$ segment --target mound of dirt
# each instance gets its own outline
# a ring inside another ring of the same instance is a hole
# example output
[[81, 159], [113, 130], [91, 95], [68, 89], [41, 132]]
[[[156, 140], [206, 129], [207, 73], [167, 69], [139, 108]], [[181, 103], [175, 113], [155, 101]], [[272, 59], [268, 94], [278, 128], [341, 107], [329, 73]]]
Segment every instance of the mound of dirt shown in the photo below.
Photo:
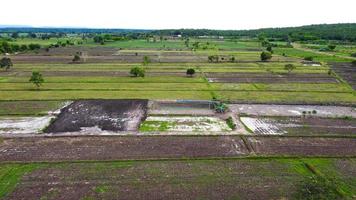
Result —
[[120, 131], [136, 131], [140, 125], [141, 121], [145, 119], [147, 115], [147, 108], [148, 100], [79, 100], [62, 109], [56, 120], [50, 125], [48, 127], [45, 132], [49, 133], [68, 132], [76, 132], [86, 130], [94, 130], [111, 131], [115, 132]]

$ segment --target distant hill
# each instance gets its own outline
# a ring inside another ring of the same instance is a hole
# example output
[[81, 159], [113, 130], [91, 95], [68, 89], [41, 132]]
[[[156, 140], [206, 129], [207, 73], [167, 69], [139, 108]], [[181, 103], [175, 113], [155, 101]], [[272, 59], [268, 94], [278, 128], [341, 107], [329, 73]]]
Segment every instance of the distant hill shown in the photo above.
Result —
[[287, 41], [288, 39], [301, 41], [306, 40], [316, 40], [320, 39], [335, 40], [346, 40], [356, 42], [356, 23], [346, 23], [342, 24], [328, 24], [310, 25], [297, 27], [277, 28], [269, 28], [250, 30], [221, 30], [199, 29], [178, 29], [156, 30], [134, 29], [106, 29], [84, 28], [51, 28], [17, 27], [19, 26], [9, 27], [11, 25], [0, 25], [0, 32], [11, 33], [15, 32], [38, 33], [110, 33], [114, 34], [133, 33], [139, 33], [157, 35], [172, 35], [195, 36], [225, 36], [236, 37], [240, 36], [257, 37], [261, 35], [270, 38], [274, 38]]
[[277, 38], [285, 40], [289, 38], [296, 40], [310, 40], [317, 39], [340, 40], [347, 40], [356, 42], [356, 23], [347, 23], [343, 24], [328, 24], [310, 25], [297, 27], [277, 28], [268, 28], [252, 30], [220, 30], [198, 29], [176, 29], [152, 31], [153, 34], [162, 35], [177, 35], [179, 34], [185, 36], [200, 36], [204, 35], [211, 36], [245, 36], [256, 37], [260, 35], [263, 35], [269, 38]]
[[22, 33], [145, 33], [150, 32], [153, 30], [135, 29], [105, 29], [85, 28], [72, 28], [68, 27], [64, 28], [48, 27], [44, 27], [40, 28], [36, 27], [20, 27], [18, 26], [10, 27], [7, 25], [0, 25], [0, 32], [5, 33], [21, 32]]

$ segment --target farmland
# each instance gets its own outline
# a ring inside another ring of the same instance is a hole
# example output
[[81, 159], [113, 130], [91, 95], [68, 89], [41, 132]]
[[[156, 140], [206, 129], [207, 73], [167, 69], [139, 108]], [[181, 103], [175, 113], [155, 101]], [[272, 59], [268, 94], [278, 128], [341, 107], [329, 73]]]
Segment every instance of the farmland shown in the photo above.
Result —
[[[356, 106], [355, 83], [352, 57], [348, 56], [356, 47], [352, 42], [338, 44], [335, 50], [327, 52], [319, 51], [329, 45], [303, 42], [270, 41], [274, 49], [266, 50], [266, 42], [257, 37], [228, 37], [152, 35], [137, 34], [134, 39], [124, 34], [66, 34], [46, 39], [28, 37], [23, 33], [17, 38], [10, 38], [7, 43], [17, 46], [39, 44], [40, 48], [16, 52], [4, 53], [3, 57], [10, 58], [13, 64], [9, 69], [0, 69], [0, 199], [302, 199], [303, 189], [313, 182], [309, 179], [316, 179], [322, 184], [330, 184], [334, 195], [341, 199], [352, 199], [356, 197], [356, 139]], [[272, 59], [261, 60], [262, 51], [272, 52]], [[38, 82], [32, 81], [35, 71], [44, 79]], [[4, 38], [12, 36], [2, 33]]]

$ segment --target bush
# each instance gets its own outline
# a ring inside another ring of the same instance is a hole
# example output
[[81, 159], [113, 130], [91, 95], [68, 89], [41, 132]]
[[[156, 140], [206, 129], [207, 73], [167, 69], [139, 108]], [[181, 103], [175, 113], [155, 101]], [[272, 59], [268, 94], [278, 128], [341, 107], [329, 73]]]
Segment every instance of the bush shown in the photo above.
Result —
[[308, 56], [303, 58], [305, 59], [303, 60], [309, 61], [313, 61], [314, 58], [312, 56]]
[[284, 69], [288, 71], [288, 73], [290, 73], [295, 69], [297, 69], [295, 68], [297, 67], [292, 64], [286, 64], [284, 68]]
[[144, 77], [145, 75], [145, 70], [143, 68], [139, 67], [135, 67], [130, 70], [130, 74], [135, 77]]
[[351, 57], [356, 57], [356, 52], [349, 55], [353, 56]]
[[31, 50], [36, 50], [41, 48], [42, 47], [38, 44], [29, 44], [28, 48]]
[[269, 52], [264, 51], [264, 52], [261, 53], [260, 58], [261, 56], [261, 61], [266, 61], [271, 59], [272, 58], [272, 54]]
[[74, 62], [79, 62], [81, 58], [80, 57], [78, 54], [75, 54], [73, 59], [71, 60]]
[[31, 82], [39, 88], [42, 84], [44, 81], [44, 80], [41, 73], [36, 71], [32, 72], [32, 75], [29, 81], [30, 82]]
[[5, 57], [1, 59], [0, 62], [0, 68], [5, 68], [5, 70], [11, 69], [9, 68], [13, 66], [13, 64], [10, 58]]
[[233, 121], [232, 117], [230, 116], [226, 121], [227, 125], [233, 130], [236, 129], [236, 125]]
[[217, 113], [225, 113], [227, 109], [227, 105], [221, 102], [218, 102], [214, 103], [214, 108]]
[[187, 68], [186, 74], [192, 77], [195, 73], [195, 70], [193, 68], [189, 68], [188, 70]]

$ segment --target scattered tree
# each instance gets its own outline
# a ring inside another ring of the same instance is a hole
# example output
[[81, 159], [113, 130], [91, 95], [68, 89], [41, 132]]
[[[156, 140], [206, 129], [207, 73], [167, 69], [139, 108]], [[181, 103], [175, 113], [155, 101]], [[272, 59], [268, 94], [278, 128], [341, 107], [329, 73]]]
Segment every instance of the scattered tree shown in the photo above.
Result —
[[30, 78], [29, 82], [32, 82], [38, 89], [41, 86], [44, 81], [43, 77], [41, 73], [37, 71], [33, 71], [32, 74], [31, 78]]
[[225, 113], [227, 109], [228, 108], [226, 104], [221, 102], [217, 102], [215, 103], [214, 104], [214, 108], [217, 113]]
[[332, 51], [335, 50], [336, 46], [337, 45], [331, 44], [329, 44], [328, 47], [328, 49]]
[[71, 59], [73, 60], [71, 61], [76, 63], [80, 61], [81, 59], [79, 55], [77, 54], [75, 54], [73, 59]]
[[146, 56], [144, 56], [143, 59], [143, 65], [145, 66], [149, 64], [150, 62], [151, 64], [151, 61], [150, 57]]
[[273, 51], [272, 46], [268, 46], [266, 49], [268, 52], [273, 53]]
[[208, 56], [208, 61], [212, 63], [213, 62], [214, 62], [218, 63], [219, 61], [219, 56], [217, 55], [210, 55], [212, 56]]
[[288, 71], [288, 73], [291, 73], [295, 68], [296, 70], [296, 66], [292, 64], [286, 64], [284, 67], [284, 69]]
[[16, 32], [15, 32], [11, 34], [11, 37], [15, 39], [17, 39], [19, 36], [20, 35]]
[[231, 56], [230, 58], [230, 62], [234, 63], [236, 59], [235, 60], [235, 56]]
[[11, 66], [12, 68], [13, 64], [10, 58], [5, 57], [1, 59], [0, 62], [0, 68], [5, 68], [6, 72]]
[[135, 77], [144, 77], [145, 75], [145, 70], [143, 68], [139, 67], [135, 67], [130, 70], [130, 74]]
[[303, 60], [309, 61], [313, 61], [314, 58], [312, 56], [308, 56], [303, 58], [305, 59]]
[[262, 61], [266, 61], [271, 59], [272, 58], [272, 54], [269, 52], [266, 51], [262, 52], [260, 56], [261, 60]]
[[186, 74], [190, 76], [191, 78], [195, 73], [195, 69], [191, 68], [189, 68], [188, 70], [187, 68]]

